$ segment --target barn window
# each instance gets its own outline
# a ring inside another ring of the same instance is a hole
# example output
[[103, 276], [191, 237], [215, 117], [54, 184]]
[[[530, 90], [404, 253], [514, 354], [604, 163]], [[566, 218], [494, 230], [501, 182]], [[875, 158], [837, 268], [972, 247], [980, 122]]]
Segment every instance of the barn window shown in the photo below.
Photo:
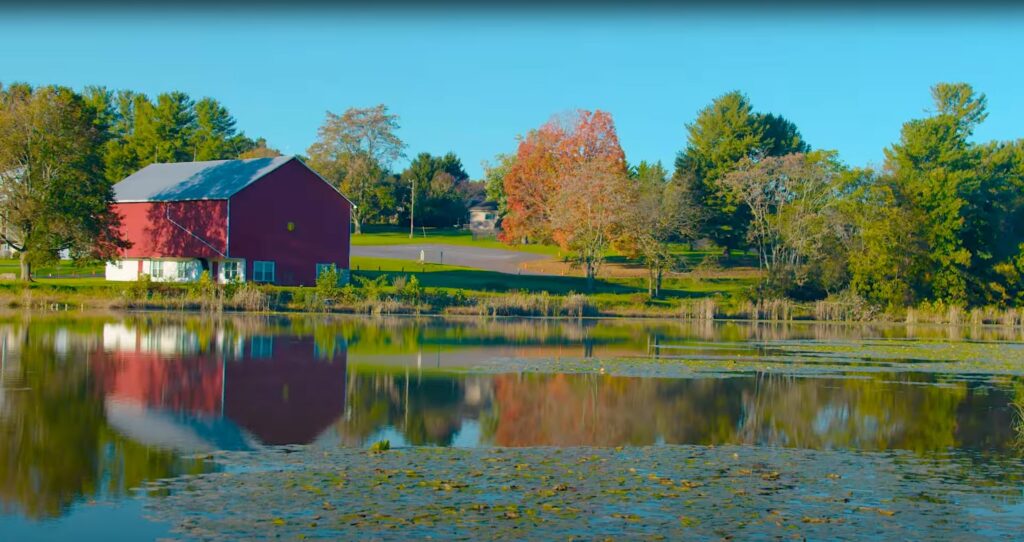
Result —
[[275, 282], [275, 262], [271, 261], [254, 261], [253, 276], [253, 280], [257, 282], [264, 282], [271, 283]]
[[195, 261], [179, 261], [177, 264], [177, 277], [179, 281], [187, 281], [192, 279], [197, 266]]
[[238, 270], [238, 261], [224, 261], [221, 265], [222, 269], [222, 273], [224, 280], [229, 282], [237, 279], [239, 275]]
[[157, 260], [152, 260], [150, 268], [150, 276], [153, 278], [163, 278], [163, 261]]

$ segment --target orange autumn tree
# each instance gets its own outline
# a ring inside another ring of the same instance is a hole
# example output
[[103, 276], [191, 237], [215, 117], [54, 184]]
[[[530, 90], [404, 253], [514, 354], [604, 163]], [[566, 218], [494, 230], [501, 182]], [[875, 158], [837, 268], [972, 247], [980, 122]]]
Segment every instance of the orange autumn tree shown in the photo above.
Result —
[[556, 116], [521, 140], [515, 162], [504, 179], [508, 210], [502, 225], [502, 240], [507, 243], [528, 242], [554, 242], [575, 256], [577, 264], [584, 268], [590, 289], [614, 233], [616, 222], [621, 215], [624, 192], [628, 187], [625, 157], [619, 142], [611, 115], [602, 111], [577, 110], [567, 115]]

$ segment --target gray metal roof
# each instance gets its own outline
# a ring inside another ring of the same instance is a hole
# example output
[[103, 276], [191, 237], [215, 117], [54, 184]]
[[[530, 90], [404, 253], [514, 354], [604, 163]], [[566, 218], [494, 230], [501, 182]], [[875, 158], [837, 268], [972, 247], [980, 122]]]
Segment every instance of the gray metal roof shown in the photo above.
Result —
[[114, 185], [115, 200], [119, 202], [205, 200], [227, 199], [246, 187], [292, 159], [291, 155], [271, 158], [152, 164], [147, 166]]

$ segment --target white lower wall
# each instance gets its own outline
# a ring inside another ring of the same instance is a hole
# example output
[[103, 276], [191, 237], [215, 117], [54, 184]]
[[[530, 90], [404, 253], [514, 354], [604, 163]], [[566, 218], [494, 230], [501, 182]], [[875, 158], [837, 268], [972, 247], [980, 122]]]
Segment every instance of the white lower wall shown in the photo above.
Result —
[[126, 259], [106, 263], [105, 272], [105, 278], [109, 281], [134, 281], [138, 279], [138, 259]]
[[[149, 275], [153, 282], [190, 282], [198, 280], [202, 270], [198, 259], [142, 259], [142, 265], [141, 274]], [[106, 263], [105, 274], [106, 280], [113, 281], [137, 281], [140, 275], [139, 266], [140, 259], [125, 259]], [[179, 270], [184, 272], [179, 274]]]

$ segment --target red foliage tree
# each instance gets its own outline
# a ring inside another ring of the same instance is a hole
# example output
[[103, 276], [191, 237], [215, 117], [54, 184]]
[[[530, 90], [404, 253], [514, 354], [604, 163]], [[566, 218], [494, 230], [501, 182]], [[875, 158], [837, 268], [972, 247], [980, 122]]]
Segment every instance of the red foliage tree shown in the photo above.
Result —
[[592, 171], [602, 171], [617, 175], [624, 175], [626, 171], [625, 156], [620, 146], [611, 115], [602, 111], [577, 110], [567, 115], [553, 117], [538, 129], [532, 131], [520, 141], [515, 162], [503, 180], [509, 209], [502, 223], [502, 240], [507, 243], [554, 240], [551, 215], [560, 185], [583, 168]]

